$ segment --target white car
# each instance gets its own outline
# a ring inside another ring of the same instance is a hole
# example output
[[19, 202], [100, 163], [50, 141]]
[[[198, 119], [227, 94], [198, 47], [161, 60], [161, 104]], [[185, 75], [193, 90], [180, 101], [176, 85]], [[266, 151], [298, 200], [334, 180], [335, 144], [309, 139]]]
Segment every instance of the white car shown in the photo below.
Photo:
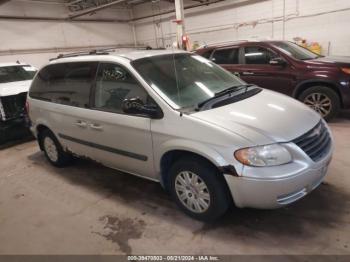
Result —
[[24, 120], [25, 106], [27, 93], [33, 78], [37, 70], [36, 68], [27, 64], [17, 62], [15, 63], [0, 63], [0, 144], [14, 137], [17, 133], [12, 131], [13, 127], [23, 126]]
[[209, 221], [223, 215], [233, 201], [237, 207], [278, 208], [294, 202], [308, 194], [320, 184], [326, 174], [333, 150], [331, 133], [327, 125], [317, 113], [298, 101], [284, 95], [247, 84], [216, 64], [198, 55], [180, 51], [135, 51], [123, 55], [100, 53], [68, 55], [53, 60], [39, 71], [32, 84], [28, 95], [29, 113], [32, 124], [31, 128], [48, 160], [55, 166], [63, 166], [70, 162], [72, 155], [86, 157], [110, 167], [159, 182], [169, 191], [180, 208], [194, 218]]

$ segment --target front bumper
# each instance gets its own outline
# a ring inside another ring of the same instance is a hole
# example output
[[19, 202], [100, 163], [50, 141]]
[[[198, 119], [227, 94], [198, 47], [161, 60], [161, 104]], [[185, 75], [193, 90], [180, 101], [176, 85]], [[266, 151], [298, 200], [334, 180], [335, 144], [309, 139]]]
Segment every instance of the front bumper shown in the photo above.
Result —
[[342, 105], [343, 109], [349, 109], [350, 107], [350, 80], [347, 76], [346, 78], [340, 80], [339, 84], [338, 85], [341, 97]]
[[292, 163], [285, 165], [270, 167], [247, 167], [242, 176], [234, 176], [225, 174], [225, 178], [234, 200], [236, 207], [247, 207], [263, 209], [272, 209], [282, 207], [292, 203], [302, 198], [320, 185], [326, 174], [332, 155], [332, 148], [329, 153], [320, 161], [314, 162], [301, 152]]
[[26, 137], [31, 136], [31, 133], [28, 127], [28, 123], [26, 118], [24, 117], [20, 117], [18, 118], [6, 121], [0, 121], [0, 144], [3, 144], [10, 141], [23, 138]]

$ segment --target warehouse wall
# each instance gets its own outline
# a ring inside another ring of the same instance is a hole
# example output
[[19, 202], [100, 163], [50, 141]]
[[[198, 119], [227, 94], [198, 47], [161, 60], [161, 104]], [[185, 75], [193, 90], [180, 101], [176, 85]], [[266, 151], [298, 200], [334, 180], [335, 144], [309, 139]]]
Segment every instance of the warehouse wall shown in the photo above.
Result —
[[[317, 41], [322, 45], [324, 54], [339, 55], [350, 55], [350, 32], [347, 28], [350, 22], [350, 0], [286, 0], [285, 8], [282, 0], [251, 1], [237, 0], [229, 0], [212, 5], [185, 10], [185, 20], [186, 30], [192, 43], [197, 40], [199, 44], [244, 39], [283, 39], [283, 15], [285, 10], [285, 39], [291, 40], [295, 37], [306, 38], [309, 42]], [[141, 20], [136, 22], [136, 33], [138, 42], [155, 46], [169, 46], [175, 39], [176, 26], [170, 20], [174, 19], [174, 14], [159, 16]], [[146, 11], [149, 14], [155, 14], [159, 11], [169, 10], [175, 6], [162, 0], [160, 4], [146, 5], [140, 5], [134, 8], [134, 17], [144, 16]], [[185, 6], [190, 2], [185, 0]]]
[[[134, 42], [132, 28], [129, 24], [123, 23], [80, 22], [50, 21], [34, 20], [36, 21], [18, 20], [8, 20], [0, 19], [0, 62], [16, 61], [17, 60], [24, 61], [39, 67], [50, 58], [55, 56], [63, 50], [68, 50], [73, 51], [85, 47], [89, 47], [123, 45], [132, 45]], [[41, 1], [36, 3], [33, 1], [19, 1], [13, 0], [0, 6], [0, 15], [7, 16], [67, 17], [67, 10], [64, 4]], [[127, 9], [110, 8], [99, 12], [94, 15], [85, 17], [87, 19], [109, 18], [114, 19], [130, 19], [129, 12]]]

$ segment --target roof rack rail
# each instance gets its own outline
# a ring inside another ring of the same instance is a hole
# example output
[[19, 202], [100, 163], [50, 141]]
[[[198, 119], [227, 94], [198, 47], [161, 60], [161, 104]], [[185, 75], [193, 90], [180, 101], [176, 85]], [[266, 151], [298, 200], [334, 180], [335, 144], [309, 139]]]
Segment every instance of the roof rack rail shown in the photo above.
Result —
[[166, 50], [166, 48], [164, 47], [158, 47], [154, 48], [148, 45], [146, 46], [140, 46], [135, 49], [138, 50]]
[[88, 51], [82, 51], [70, 53], [64, 54], [59, 54], [56, 58], [52, 58], [48, 60], [51, 61], [52, 61], [57, 59], [75, 57], [79, 56], [92, 55], [106, 55], [116, 50], [113, 48], [106, 48], [104, 49], [95, 49]]
[[199, 47], [199, 48], [203, 48], [215, 46], [221, 46], [229, 44], [235, 44], [251, 41], [257, 41], [255, 40], [235, 40], [231, 41], [227, 41], [219, 42], [214, 42], [209, 44], [205, 44]]

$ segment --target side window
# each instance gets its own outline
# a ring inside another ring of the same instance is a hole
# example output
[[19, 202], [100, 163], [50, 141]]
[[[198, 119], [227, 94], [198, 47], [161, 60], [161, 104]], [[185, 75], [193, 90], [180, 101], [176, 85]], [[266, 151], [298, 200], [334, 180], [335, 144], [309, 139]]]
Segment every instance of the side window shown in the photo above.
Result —
[[[97, 64], [83, 63], [71, 63], [66, 65], [65, 75], [64, 76], [64, 88], [61, 89], [66, 95], [62, 96], [62, 102], [67, 102], [68, 106], [69, 105], [80, 107], [88, 107], [89, 103], [90, 95], [90, 90], [95, 77], [95, 75]], [[68, 96], [68, 101], [64, 100]], [[61, 99], [61, 97], [57, 97], [57, 99]], [[61, 85], [60, 81], [58, 84]]]
[[239, 48], [231, 48], [229, 49], [219, 49], [214, 52], [212, 60], [216, 63], [219, 64], [238, 64], [239, 62]]
[[29, 96], [32, 98], [40, 99], [42, 100], [51, 101], [49, 84], [49, 69], [48, 71], [49, 66], [47, 66], [40, 70], [36, 77], [34, 79], [32, 83], [31, 87], [29, 91]]
[[61, 63], [47, 66], [40, 71], [33, 82], [29, 95], [30, 97], [72, 106], [87, 108], [89, 104], [90, 91], [95, 75], [97, 66], [97, 62], [79, 62], [75, 63]]
[[260, 47], [245, 47], [245, 60], [246, 64], [269, 64], [270, 60], [275, 57], [276, 57], [276, 55], [270, 51], [264, 48]]
[[103, 109], [119, 113], [123, 113], [122, 107], [122, 103], [125, 99], [134, 98], [140, 98], [146, 105], [150, 99], [147, 93], [144, 89], [128, 71], [122, 67], [116, 64], [108, 63], [104, 63], [99, 66], [96, 83], [94, 107], [99, 109]]

